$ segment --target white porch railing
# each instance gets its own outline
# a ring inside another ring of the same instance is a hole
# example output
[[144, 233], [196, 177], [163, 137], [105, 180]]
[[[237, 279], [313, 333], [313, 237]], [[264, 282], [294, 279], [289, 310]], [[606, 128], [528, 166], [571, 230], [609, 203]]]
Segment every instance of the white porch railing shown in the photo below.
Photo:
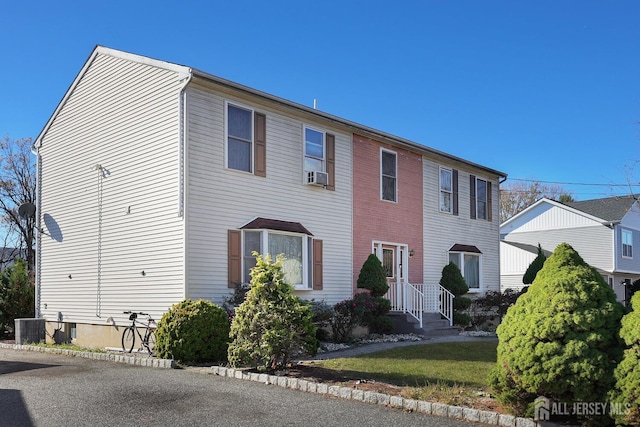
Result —
[[391, 303], [391, 310], [410, 314], [413, 317], [418, 321], [421, 328], [423, 327], [423, 313], [438, 313], [448, 320], [450, 326], [453, 325], [453, 294], [439, 284], [411, 284], [404, 282], [398, 283], [389, 283], [389, 289], [385, 296]]

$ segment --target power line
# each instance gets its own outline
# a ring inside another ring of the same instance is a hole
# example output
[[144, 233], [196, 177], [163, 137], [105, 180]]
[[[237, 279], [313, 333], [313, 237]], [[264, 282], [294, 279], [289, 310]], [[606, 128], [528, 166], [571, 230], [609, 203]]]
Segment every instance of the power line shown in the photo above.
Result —
[[551, 181], [547, 181], [526, 179], [512, 178], [508, 178], [507, 181], [516, 181], [538, 183], [549, 184], [570, 185], [593, 186], [618, 187], [640, 187], [640, 183], [636, 184], [627, 183], [623, 184], [614, 184], [592, 183], [568, 182]]

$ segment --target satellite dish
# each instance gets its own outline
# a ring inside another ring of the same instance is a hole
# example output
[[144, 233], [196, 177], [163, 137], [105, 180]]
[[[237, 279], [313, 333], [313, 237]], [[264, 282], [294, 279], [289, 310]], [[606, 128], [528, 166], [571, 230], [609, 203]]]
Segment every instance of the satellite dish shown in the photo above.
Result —
[[27, 202], [19, 206], [18, 210], [19, 216], [25, 219], [35, 218], [36, 207], [34, 204]]

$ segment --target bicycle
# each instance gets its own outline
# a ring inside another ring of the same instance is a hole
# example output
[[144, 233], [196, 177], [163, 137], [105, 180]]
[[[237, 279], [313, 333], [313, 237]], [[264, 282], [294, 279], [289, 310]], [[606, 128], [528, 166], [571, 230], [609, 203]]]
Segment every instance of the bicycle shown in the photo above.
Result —
[[[137, 351], [142, 351], [145, 347], [149, 355], [154, 355], [155, 339], [154, 333], [157, 327], [155, 321], [148, 313], [140, 312], [125, 311], [124, 314], [130, 314], [129, 318], [132, 322], [132, 324], [124, 329], [122, 336], [122, 344], [123, 352], [128, 353], [132, 353], [136, 340], [136, 333], [141, 341], [141, 344]], [[147, 322], [145, 323], [137, 320], [138, 315], [147, 316]], [[145, 332], [143, 337], [139, 329], [144, 327]]]

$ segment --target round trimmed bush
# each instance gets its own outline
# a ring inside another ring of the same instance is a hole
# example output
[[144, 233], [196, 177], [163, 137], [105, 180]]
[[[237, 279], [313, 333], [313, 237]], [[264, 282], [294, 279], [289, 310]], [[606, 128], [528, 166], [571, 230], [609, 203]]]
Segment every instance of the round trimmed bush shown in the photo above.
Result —
[[172, 306], [162, 317], [155, 332], [156, 340], [155, 350], [159, 358], [170, 358], [187, 363], [222, 361], [226, 360], [230, 327], [227, 314], [222, 308], [209, 301], [203, 300], [193, 301], [188, 299]]

